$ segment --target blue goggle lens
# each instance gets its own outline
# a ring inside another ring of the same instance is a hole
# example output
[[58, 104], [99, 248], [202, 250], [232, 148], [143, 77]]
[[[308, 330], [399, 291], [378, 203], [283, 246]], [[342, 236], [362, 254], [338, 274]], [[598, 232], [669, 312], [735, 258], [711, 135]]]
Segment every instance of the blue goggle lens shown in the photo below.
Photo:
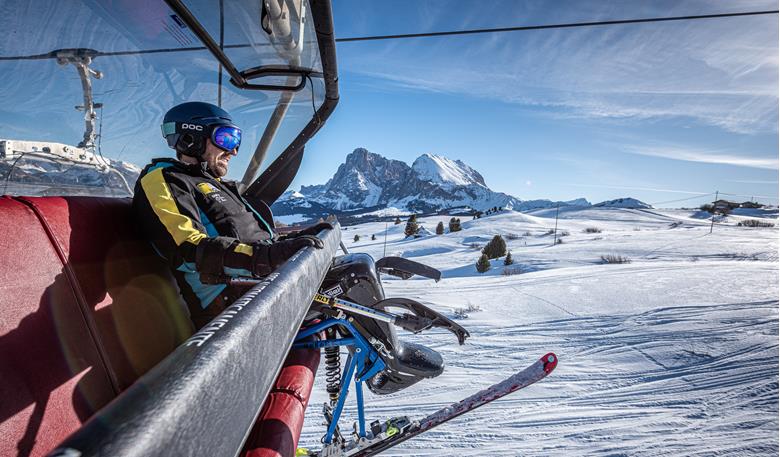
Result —
[[238, 148], [241, 142], [241, 131], [239, 128], [230, 126], [219, 126], [213, 131], [212, 140], [215, 145], [227, 151], [232, 151]]

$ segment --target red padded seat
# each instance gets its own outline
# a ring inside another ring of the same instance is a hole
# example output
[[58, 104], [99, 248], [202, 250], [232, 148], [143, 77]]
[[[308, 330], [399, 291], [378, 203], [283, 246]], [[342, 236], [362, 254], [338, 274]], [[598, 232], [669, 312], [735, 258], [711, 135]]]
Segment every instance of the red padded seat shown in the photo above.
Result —
[[0, 298], [0, 455], [44, 455], [102, 407], [173, 350], [191, 334], [192, 328], [169, 272], [145, 241], [140, 239], [133, 228], [129, 200], [86, 197], [0, 197]]
[[134, 225], [129, 199], [82, 197], [49, 197], [39, 198], [23, 197], [41, 216], [53, 235], [74, 275], [87, 310], [93, 320], [99, 335], [98, 342], [106, 353], [109, 367], [121, 392], [165, 357], [192, 334], [192, 324], [179, 297], [178, 291], [165, 263], [155, 254], [147, 241], [139, 237]]
[[62, 261], [33, 210], [23, 203], [7, 197], [0, 197], [0, 306], [0, 455], [43, 455], [54, 447], [90, 416], [117, 395], [95, 343], [95, 336], [86, 322], [84, 313], [77, 300]]
[[[82, 197], [0, 197], [0, 455], [44, 456], [90, 417], [171, 352], [192, 333], [192, 326], [166, 265], [134, 229], [129, 199]], [[319, 351], [308, 350], [291, 352], [262, 411], [247, 448], [253, 456], [294, 455], [319, 358]]]

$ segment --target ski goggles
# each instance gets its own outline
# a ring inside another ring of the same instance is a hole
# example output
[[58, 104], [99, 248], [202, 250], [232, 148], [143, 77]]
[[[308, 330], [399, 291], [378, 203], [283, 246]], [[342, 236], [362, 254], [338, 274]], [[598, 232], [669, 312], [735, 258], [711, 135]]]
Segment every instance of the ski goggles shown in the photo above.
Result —
[[[226, 151], [232, 151], [238, 148], [241, 142], [241, 129], [235, 126], [222, 124], [215, 126], [211, 132], [211, 139], [213, 144]], [[167, 139], [171, 147], [174, 147], [176, 140], [180, 134], [188, 133], [198, 135], [204, 135], [204, 132], [210, 127], [199, 124], [169, 122], [161, 125], [163, 137]], [[175, 133], [177, 137], [172, 137]]]
[[230, 152], [237, 149], [240, 145], [241, 141], [241, 129], [234, 126], [221, 125], [213, 129], [211, 136], [212, 143], [221, 149]]

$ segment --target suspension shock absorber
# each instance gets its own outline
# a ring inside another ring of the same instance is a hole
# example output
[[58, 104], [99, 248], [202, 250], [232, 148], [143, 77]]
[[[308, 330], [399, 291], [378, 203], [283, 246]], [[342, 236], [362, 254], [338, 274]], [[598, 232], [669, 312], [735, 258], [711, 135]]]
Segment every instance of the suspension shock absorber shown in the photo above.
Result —
[[[338, 400], [341, 384], [341, 371], [340, 346], [324, 347], [325, 359], [326, 392], [329, 396], [331, 406], [335, 406]], [[332, 327], [327, 330], [327, 339], [334, 339], [338, 338], [337, 331]]]

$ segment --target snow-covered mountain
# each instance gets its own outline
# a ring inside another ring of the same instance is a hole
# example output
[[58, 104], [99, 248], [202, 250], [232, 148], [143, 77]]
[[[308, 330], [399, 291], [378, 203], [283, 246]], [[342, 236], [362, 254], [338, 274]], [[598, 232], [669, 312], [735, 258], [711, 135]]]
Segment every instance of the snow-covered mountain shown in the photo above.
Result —
[[3, 180], [0, 184], [0, 191], [5, 194], [42, 195], [81, 195], [104, 196], [131, 196], [134, 185], [141, 171], [139, 167], [128, 162], [106, 159], [100, 164], [79, 164], [47, 157], [29, 155], [15, 160], [0, 160], [0, 176]]
[[653, 207], [648, 204], [633, 198], [619, 198], [617, 199], [611, 200], [598, 203], [593, 205], [595, 207], [626, 208], [641, 209], [649, 209]]
[[446, 187], [451, 187], [460, 185], [467, 186], [471, 184], [475, 184], [487, 187], [482, 176], [474, 169], [459, 160], [453, 161], [445, 157], [428, 154], [423, 154], [414, 161], [412, 169], [420, 180], [429, 182]]
[[302, 186], [299, 192], [288, 191], [273, 206], [274, 213], [281, 216], [296, 214], [317, 217], [331, 213], [351, 213], [371, 211], [391, 207], [404, 211], [420, 213], [432, 213], [453, 208], [469, 207], [478, 211], [496, 207], [519, 210], [553, 207], [559, 205], [591, 206], [584, 198], [566, 202], [554, 202], [547, 200], [524, 201], [507, 194], [491, 190], [480, 173], [461, 161], [430, 154], [424, 154], [417, 158], [411, 166], [401, 161], [389, 159], [362, 148], [357, 148], [347, 156], [333, 177], [322, 185]]

